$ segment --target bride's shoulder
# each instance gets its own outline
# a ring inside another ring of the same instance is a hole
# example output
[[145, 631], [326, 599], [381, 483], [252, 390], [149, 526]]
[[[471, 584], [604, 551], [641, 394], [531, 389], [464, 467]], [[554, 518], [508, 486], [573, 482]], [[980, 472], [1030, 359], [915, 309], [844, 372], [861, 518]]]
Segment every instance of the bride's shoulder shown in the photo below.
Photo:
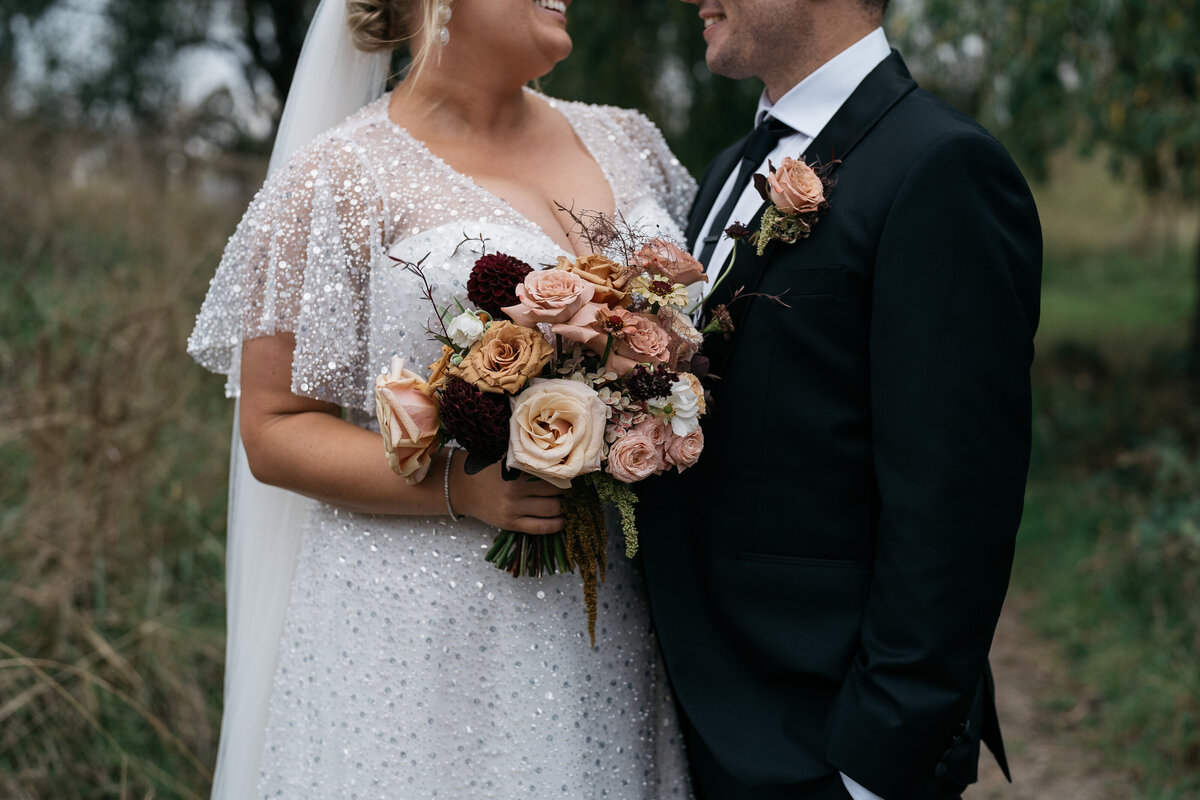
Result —
[[308, 184], [315, 173], [320, 173], [320, 177], [338, 180], [363, 171], [373, 172], [380, 153], [397, 153], [396, 141], [403, 138], [399, 129], [387, 116], [388, 95], [384, 95], [320, 134], [290, 157], [280, 171], [279, 177], [288, 184], [299, 180]]
[[657, 142], [664, 139], [659, 128], [648, 116], [638, 109], [601, 104], [591, 104], [578, 101], [563, 100], [546, 97], [552, 106], [557, 106], [566, 114], [577, 119], [592, 121], [610, 128], [614, 134], [622, 135], [634, 141], [650, 139]]

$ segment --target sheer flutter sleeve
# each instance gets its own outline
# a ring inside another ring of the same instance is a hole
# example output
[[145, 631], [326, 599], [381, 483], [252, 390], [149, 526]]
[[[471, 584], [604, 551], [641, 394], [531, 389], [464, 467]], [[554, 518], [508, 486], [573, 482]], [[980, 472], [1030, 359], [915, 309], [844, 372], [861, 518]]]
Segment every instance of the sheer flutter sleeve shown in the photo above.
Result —
[[286, 167], [270, 177], [251, 204], [228, 243], [188, 343], [188, 352], [204, 367], [227, 376], [226, 393], [232, 397], [240, 393], [240, 350], [244, 340], [284, 333], [294, 334], [296, 341], [292, 369], [293, 393], [347, 407], [364, 407], [366, 390], [362, 378], [367, 358], [368, 292], [371, 267], [381, 255], [385, 204], [357, 144], [327, 135], [297, 155]]
[[697, 189], [696, 181], [673, 153], [659, 128], [641, 112], [633, 109], [608, 108], [612, 118], [628, 138], [632, 146], [630, 153], [645, 162], [653, 177], [651, 188], [655, 199], [668, 213], [681, 230], [686, 228], [688, 214]]

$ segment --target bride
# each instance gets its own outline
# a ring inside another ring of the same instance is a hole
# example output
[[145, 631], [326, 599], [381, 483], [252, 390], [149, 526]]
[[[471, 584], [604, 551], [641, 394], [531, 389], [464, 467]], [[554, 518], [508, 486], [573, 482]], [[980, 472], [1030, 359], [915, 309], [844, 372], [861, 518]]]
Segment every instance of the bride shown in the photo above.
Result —
[[[462, 297], [480, 243], [535, 265], [583, 253], [586, 245], [557, 205], [618, 214], [677, 238], [695, 186], [651, 123], [636, 112], [553, 100], [524, 87], [570, 53], [563, 0], [444, 0], [323, 0], [313, 21], [283, 117], [267, 181], [228, 244], [188, 345], [202, 365], [228, 375], [227, 391], [240, 399], [232, 469], [228, 566], [229, 632], [224, 720], [213, 797], [462, 798], [571, 797], [658, 798], [688, 795], [687, 769], [636, 566], [613, 550], [593, 650], [589, 645], [581, 586], [573, 574], [515, 580], [483, 560], [497, 527], [544, 535], [563, 526], [560, 490], [542, 481], [503, 481], [497, 467], [468, 476], [461, 453], [444, 449], [424, 482], [411, 487], [390, 471], [373, 418], [373, 381], [395, 352], [416, 366], [434, 361], [440, 349], [423, 331], [431, 313], [417, 280], [388, 256], [420, 261], [440, 300]], [[407, 41], [414, 65], [394, 92], [382, 92], [390, 48]]]

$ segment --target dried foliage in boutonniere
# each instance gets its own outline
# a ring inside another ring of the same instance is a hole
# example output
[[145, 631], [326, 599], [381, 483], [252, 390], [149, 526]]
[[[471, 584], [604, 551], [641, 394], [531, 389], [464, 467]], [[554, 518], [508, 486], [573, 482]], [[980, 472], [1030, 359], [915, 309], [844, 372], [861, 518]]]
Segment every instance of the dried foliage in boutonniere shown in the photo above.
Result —
[[827, 197], [834, 184], [827, 174], [836, 161], [814, 167], [803, 161], [785, 157], [778, 168], [768, 161], [768, 175], [754, 175], [754, 184], [759, 193], [769, 205], [764, 211], [758, 231], [750, 234], [749, 241], [756, 249], [757, 254], [761, 257], [769, 241], [778, 240], [789, 244], [808, 237], [813, 227], [829, 205]]

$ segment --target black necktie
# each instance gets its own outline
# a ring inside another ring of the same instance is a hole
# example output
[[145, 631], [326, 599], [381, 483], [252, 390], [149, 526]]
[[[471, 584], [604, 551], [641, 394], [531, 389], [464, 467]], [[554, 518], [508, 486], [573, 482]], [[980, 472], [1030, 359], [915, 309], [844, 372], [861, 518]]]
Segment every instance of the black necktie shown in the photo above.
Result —
[[707, 267], [718, 242], [729, 222], [729, 218], [742, 195], [750, 175], [766, 158], [782, 138], [794, 133], [794, 129], [778, 120], [768, 116], [756, 127], [746, 141], [741, 154], [738, 176], [726, 201], [713, 219], [713, 223], [705, 237], [699, 260]]

